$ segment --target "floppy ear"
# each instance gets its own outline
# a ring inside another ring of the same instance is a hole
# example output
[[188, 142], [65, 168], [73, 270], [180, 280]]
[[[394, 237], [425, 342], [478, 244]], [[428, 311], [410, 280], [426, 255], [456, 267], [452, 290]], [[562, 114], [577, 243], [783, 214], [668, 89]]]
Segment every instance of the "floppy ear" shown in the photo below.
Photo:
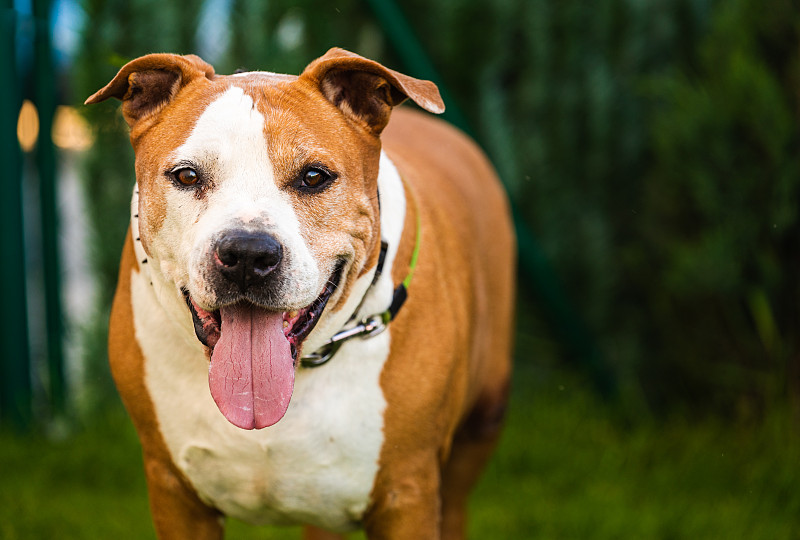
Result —
[[136, 59], [126, 64], [108, 84], [86, 100], [84, 104], [94, 104], [113, 97], [123, 101], [123, 116], [130, 126], [149, 114], [159, 111], [176, 95], [179, 90], [196, 78], [203, 77], [210, 79], [214, 77], [214, 68], [195, 55], [182, 56], [171, 54], [151, 54]]
[[377, 62], [362, 57], [354, 53], [338, 48], [332, 48], [323, 56], [309, 64], [299, 77], [318, 87], [325, 97], [340, 109], [346, 115], [364, 124], [378, 136], [388, 122], [392, 107], [397, 106], [408, 98], [427, 111], [438, 114], [444, 112], [444, 105], [436, 85], [432, 82], [413, 78], [387, 68]]

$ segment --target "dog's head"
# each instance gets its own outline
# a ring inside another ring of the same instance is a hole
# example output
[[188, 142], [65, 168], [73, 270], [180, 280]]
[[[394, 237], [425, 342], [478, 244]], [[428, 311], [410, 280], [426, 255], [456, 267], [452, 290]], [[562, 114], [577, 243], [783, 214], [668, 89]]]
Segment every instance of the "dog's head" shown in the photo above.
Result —
[[136, 156], [136, 175], [139, 193], [139, 236], [150, 263], [185, 300], [198, 338], [210, 351], [209, 380], [212, 394], [224, 416], [242, 428], [261, 428], [277, 422], [285, 413], [292, 392], [295, 367], [302, 343], [323, 315], [340, 307], [357, 278], [375, 266], [379, 253], [380, 236], [377, 182], [381, 132], [387, 124], [392, 108], [408, 98], [433, 113], [444, 111], [436, 85], [405, 76], [345, 50], [333, 49], [309, 65], [299, 77], [260, 72], [221, 76], [198, 57], [154, 53], [126, 64], [109, 84], [88, 99], [88, 104], [114, 97], [120, 99]]

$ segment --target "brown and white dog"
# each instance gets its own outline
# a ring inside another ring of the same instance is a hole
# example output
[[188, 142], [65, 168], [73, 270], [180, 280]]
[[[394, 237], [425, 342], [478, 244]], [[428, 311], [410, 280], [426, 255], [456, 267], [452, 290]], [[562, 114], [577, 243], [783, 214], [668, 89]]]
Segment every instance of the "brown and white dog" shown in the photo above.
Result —
[[[336, 534], [364, 527], [369, 538], [463, 538], [466, 497], [494, 446], [505, 406], [509, 381], [515, 251], [507, 201], [489, 163], [475, 145], [455, 129], [420, 112], [397, 110], [389, 124], [391, 110], [408, 97], [430, 113], [444, 110], [436, 85], [409, 77], [342, 49], [333, 49], [307, 67], [299, 77], [257, 71], [222, 77], [198, 57], [155, 53], [132, 61], [86, 103], [120, 98], [137, 159], [131, 221], [111, 318], [109, 353], [114, 380], [141, 439], [152, 513], [159, 539], [221, 538], [224, 514], [255, 524], [305, 524], [307, 538], [339, 538]], [[338, 351], [322, 365], [331, 338], [349, 333], [361, 335], [337, 342]]]

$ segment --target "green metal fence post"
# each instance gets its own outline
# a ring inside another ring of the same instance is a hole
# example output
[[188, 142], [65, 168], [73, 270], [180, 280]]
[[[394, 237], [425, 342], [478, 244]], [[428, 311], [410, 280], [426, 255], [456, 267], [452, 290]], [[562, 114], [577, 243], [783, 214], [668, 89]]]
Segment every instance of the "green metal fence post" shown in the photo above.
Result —
[[22, 205], [22, 157], [16, 134], [17, 120], [21, 104], [21, 85], [16, 64], [16, 39], [17, 17], [12, 0], [3, 0], [0, 33], [0, 71], [5, 79], [0, 86], [0, 148], [3, 160], [3, 195], [0, 199], [0, 251], [3, 255], [3, 262], [0, 266], [0, 296], [3, 300], [3, 308], [0, 312], [1, 335], [5, 349], [0, 357], [0, 418], [20, 428], [28, 427], [31, 419], [31, 385], [27, 317]]
[[53, 122], [56, 106], [56, 70], [54, 65], [50, 25], [51, 0], [33, 0], [33, 13], [36, 25], [35, 48], [35, 100], [39, 111], [40, 127], [36, 157], [39, 178], [43, 269], [45, 292], [45, 304], [47, 339], [47, 365], [49, 398], [52, 413], [57, 414], [64, 412], [65, 397], [63, 355], [63, 328], [60, 280], [59, 234], [57, 204], [56, 155], [52, 137]]

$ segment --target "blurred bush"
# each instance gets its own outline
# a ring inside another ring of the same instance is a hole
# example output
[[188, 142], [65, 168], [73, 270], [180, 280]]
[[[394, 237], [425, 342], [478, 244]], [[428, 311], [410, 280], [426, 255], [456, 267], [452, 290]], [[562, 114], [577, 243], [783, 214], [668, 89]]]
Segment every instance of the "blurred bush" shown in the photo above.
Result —
[[[609, 0], [591, 5], [573, 0], [405, 0], [402, 8], [494, 162], [584, 320], [592, 329], [608, 369], [618, 382], [625, 402], [667, 411], [682, 407], [731, 414], [750, 413], [789, 395], [797, 396], [798, 339], [798, 163], [798, 7], [790, 0]], [[181, 2], [86, 0], [87, 25], [77, 78], [78, 95], [86, 97], [108, 81], [125, 60], [153, 51], [199, 52], [223, 74], [241, 67], [295, 73], [330, 46], [343, 46], [403, 70], [384, 38], [393, 28], [380, 28], [365, 1], [214, 0]], [[112, 294], [119, 251], [126, 226], [133, 168], [124, 125], [114, 103], [85, 110], [100, 135], [86, 163], [86, 189], [96, 230], [96, 259], [105, 307]], [[536, 286], [522, 276], [523, 290], [532, 294], [520, 299], [522, 311], [536, 313]], [[541, 351], [529, 346], [516, 353], [521, 362], [536, 362]], [[97, 337], [96, 370], [104, 361], [104, 341]]]
[[[800, 173], [797, 152], [800, 141], [798, 106], [800, 14], [795, 2], [742, 0], [718, 4], [707, 32], [686, 66], [651, 80], [649, 89], [654, 102], [648, 129], [652, 156], [644, 178], [637, 238], [627, 246], [626, 272], [636, 288], [648, 292], [643, 307], [653, 320], [640, 322], [641, 347], [657, 351], [651, 370], [641, 369], [648, 390], [662, 402], [676, 392], [697, 402], [726, 406], [761, 407], [770, 399], [797, 393], [799, 288], [798, 197]], [[652, 269], [647, 276], [640, 269], [643, 265]]]

